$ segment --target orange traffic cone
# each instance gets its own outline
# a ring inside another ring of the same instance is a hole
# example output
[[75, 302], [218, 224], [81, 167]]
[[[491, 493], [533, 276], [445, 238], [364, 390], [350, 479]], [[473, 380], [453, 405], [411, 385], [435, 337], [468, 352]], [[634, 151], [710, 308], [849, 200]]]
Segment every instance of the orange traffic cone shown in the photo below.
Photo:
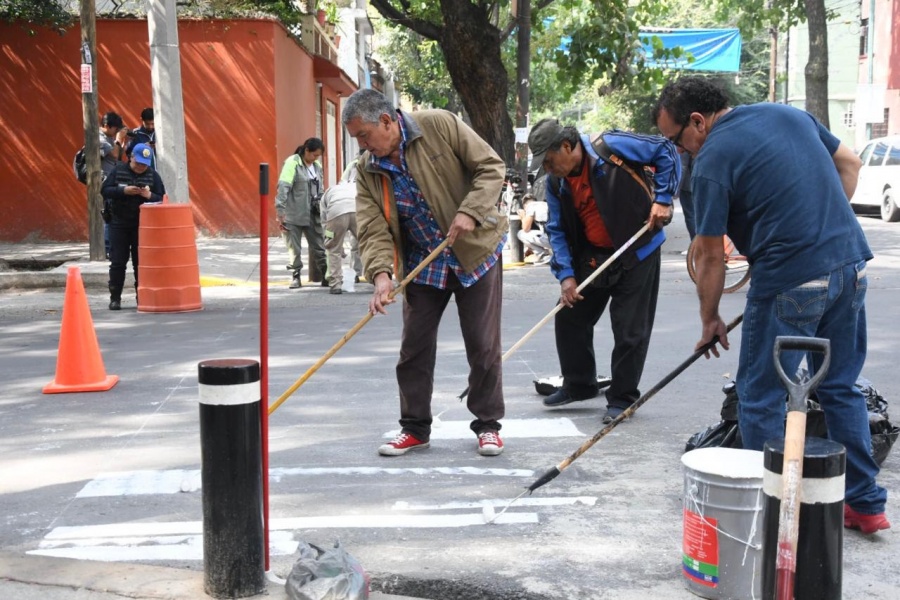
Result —
[[79, 267], [75, 266], [68, 268], [55, 380], [43, 387], [43, 393], [85, 392], [110, 390], [118, 381], [120, 377], [113, 375], [107, 376], [104, 367]]

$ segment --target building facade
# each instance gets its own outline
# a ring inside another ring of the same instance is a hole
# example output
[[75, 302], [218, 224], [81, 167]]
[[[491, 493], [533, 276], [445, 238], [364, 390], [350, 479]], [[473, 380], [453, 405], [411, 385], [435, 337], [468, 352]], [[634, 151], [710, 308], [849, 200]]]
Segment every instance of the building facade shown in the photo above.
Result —
[[[337, 181], [345, 162], [345, 142], [340, 119], [341, 101], [359, 87], [360, 68], [341, 68], [335, 38], [310, 15], [300, 36], [273, 19], [179, 19], [178, 30], [181, 65], [189, 193], [197, 229], [206, 235], [251, 235], [258, 232], [260, 162], [270, 164], [272, 194], [282, 162], [308, 137], [322, 137], [327, 150], [323, 158], [327, 186]], [[0, 24], [0, 144], [7, 160], [0, 161], [0, 239], [7, 241], [38, 240], [87, 240], [87, 189], [74, 178], [71, 160], [84, 143], [80, 73], [81, 39], [77, 24], [64, 34], [36, 27], [34, 36], [18, 25]], [[100, 115], [110, 110], [121, 114], [129, 127], [140, 126], [140, 111], [152, 104], [148, 25], [145, 18], [97, 18], [95, 64]], [[368, 43], [364, 36], [356, 36], [355, 20], [350, 45]]]

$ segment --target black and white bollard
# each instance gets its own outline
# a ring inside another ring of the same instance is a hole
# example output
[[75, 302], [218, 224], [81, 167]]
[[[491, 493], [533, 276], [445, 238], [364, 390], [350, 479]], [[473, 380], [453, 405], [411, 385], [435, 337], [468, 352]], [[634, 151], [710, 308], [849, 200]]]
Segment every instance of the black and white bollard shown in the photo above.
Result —
[[[807, 437], [805, 443], [796, 569], [795, 600], [840, 600], [842, 595], [843, 503], [845, 488], [846, 451], [843, 445], [823, 438]], [[784, 440], [779, 438], [765, 443], [763, 488], [765, 498], [763, 516], [762, 595], [765, 600], [775, 599], [776, 590], [776, 566]]]
[[204, 589], [207, 594], [215, 598], [241, 598], [266, 593], [262, 481], [259, 362], [243, 359], [204, 360], [198, 364], [203, 522]]

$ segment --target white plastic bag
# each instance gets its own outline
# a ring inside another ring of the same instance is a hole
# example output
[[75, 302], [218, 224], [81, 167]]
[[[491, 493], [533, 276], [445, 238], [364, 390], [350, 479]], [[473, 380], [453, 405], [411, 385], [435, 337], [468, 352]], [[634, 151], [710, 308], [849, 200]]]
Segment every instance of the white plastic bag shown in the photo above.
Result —
[[292, 600], [367, 600], [369, 596], [369, 579], [362, 566], [358, 561], [341, 548], [340, 543], [336, 542], [334, 548], [326, 550], [302, 541], [299, 546], [300, 557], [293, 566], [285, 584], [287, 595]]

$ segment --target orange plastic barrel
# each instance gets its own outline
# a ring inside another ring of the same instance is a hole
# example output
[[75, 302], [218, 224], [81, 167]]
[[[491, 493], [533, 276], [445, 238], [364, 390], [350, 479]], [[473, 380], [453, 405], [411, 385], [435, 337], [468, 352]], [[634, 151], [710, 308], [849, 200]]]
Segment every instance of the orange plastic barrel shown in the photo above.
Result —
[[190, 204], [145, 204], [141, 206], [139, 233], [138, 312], [182, 312], [202, 310], [199, 268], [192, 211]]

